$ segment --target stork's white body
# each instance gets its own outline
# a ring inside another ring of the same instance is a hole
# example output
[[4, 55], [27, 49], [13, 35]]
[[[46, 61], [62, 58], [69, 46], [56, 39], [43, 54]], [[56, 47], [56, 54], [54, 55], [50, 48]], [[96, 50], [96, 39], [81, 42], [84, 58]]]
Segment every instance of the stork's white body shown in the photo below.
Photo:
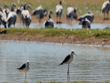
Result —
[[67, 15], [68, 15], [74, 11], [74, 8], [72, 7], [68, 7], [67, 10]]
[[63, 9], [62, 5], [58, 4], [56, 7], [56, 13], [59, 12], [61, 12], [62, 9], [63, 11]]

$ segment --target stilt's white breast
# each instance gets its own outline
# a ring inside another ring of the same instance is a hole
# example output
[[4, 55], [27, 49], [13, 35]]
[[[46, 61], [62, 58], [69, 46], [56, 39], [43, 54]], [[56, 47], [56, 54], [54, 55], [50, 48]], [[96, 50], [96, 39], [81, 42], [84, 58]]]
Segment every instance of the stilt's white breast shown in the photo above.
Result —
[[67, 64], [70, 64], [73, 60], [73, 54], [68, 61]]

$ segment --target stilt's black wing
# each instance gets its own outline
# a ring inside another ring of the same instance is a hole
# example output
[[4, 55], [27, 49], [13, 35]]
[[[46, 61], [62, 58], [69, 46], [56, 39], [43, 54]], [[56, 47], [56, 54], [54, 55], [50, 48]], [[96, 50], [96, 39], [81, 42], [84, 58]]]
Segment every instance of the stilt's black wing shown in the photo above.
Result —
[[70, 54], [66, 56], [66, 57], [60, 65], [61, 65], [66, 62], [70, 59]]
[[16, 68], [20, 70], [21, 70], [25, 68], [26, 66], [26, 64], [23, 64], [20, 68]]

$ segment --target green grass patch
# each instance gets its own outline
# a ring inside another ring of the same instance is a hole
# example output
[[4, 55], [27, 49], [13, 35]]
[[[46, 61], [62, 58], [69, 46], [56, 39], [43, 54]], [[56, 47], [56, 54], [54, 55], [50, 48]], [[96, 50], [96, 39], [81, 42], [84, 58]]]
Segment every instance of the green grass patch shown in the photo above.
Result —
[[77, 35], [77, 37], [86, 38], [94, 37], [99, 38], [108, 38], [110, 35], [110, 29], [106, 28], [102, 30], [100, 29], [70, 29], [56, 28], [39, 28], [41, 29], [36, 28], [32, 29], [33, 28], [7, 28], [7, 33], [5, 34], [10, 34], [19, 33], [19, 35], [25, 34], [26, 35], [34, 35], [41, 34], [49, 37], [60, 36], [68, 36], [66, 37], [73, 35]]

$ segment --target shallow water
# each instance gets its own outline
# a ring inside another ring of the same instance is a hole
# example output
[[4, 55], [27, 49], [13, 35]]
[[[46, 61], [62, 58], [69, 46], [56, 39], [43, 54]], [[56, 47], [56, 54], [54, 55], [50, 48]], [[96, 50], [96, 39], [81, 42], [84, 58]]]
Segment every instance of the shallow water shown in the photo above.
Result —
[[[77, 29], [77, 28], [81, 29], [82, 27], [82, 25], [76, 24], [54, 24], [54, 27], [68, 29]], [[110, 24], [91, 24], [91, 28], [94, 29], [104, 29], [106, 27], [110, 27]], [[32, 23], [31, 22], [30, 28], [44, 28], [44, 24]], [[20, 27], [19, 26], [22, 28], [25, 26], [21, 26], [23, 25], [18, 23], [17, 22], [16, 27]]]
[[[78, 24], [54, 24], [54, 27], [60, 28], [71, 29], [75, 29], [79, 28], [80, 30], [82, 27], [82, 26]], [[104, 29], [106, 27], [110, 27], [110, 24], [91, 24], [91, 29]], [[32, 28], [44, 28], [44, 24], [42, 23], [43, 24], [35, 23], [31, 23], [29, 27]], [[21, 23], [16, 23], [15, 27], [19, 28], [18, 27], [20, 28], [24, 28], [23, 24]], [[2, 25], [1, 27], [3, 27]], [[13, 28], [13, 25], [12, 26]]]
[[40, 82], [38, 81], [45, 82], [57, 82], [55, 81], [66, 82], [67, 80], [67, 65], [58, 66], [62, 61], [65, 57], [66, 55], [70, 53], [71, 50], [74, 50], [78, 57], [75, 56], [73, 61], [70, 65], [70, 80], [73, 81], [110, 81], [110, 47], [90, 46], [82, 46], [70, 44], [62, 44], [64, 45], [57, 43], [43, 43], [37, 42], [11, 41], [0, 41], [0, 63], [1, 61], [0, 68], [0, 82], [24, 82], [24, 73], [19, 73], [17, 69], [16, 68], [20, 67], [22, 64], [28, 60], [30, 61], [30, 65], [31, 69], [30, 70], [27, 74], [27, 81], [30, 82]]

